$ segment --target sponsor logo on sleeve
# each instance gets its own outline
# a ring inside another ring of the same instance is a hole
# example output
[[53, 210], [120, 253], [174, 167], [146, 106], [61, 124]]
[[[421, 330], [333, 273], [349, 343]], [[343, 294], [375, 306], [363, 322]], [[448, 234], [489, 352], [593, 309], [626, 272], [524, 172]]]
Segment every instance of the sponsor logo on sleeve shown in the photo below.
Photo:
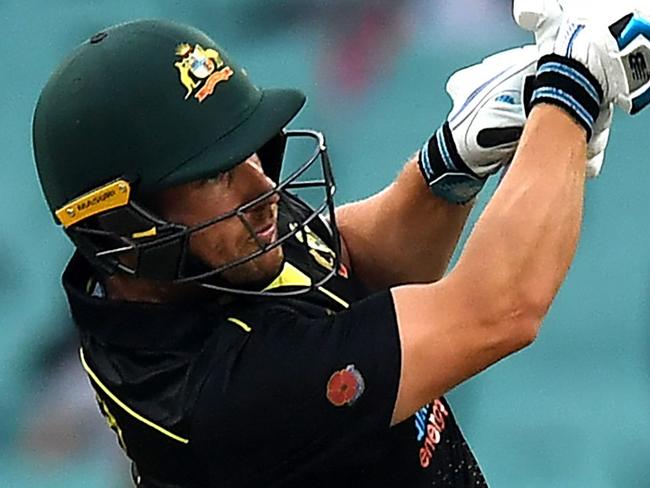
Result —
[[446, 420], [449, 415], [449, 412], [445, 405], [439, 400], [435, 400], [432, 404], [426, 405], [415, 414], [415, 425], [417, 433], [417, 441], [421, 443], [419, 454], [420, 466], [425, 469], [429, 466], [434, 453], [442, 438], [442, 434], [446, 426]]

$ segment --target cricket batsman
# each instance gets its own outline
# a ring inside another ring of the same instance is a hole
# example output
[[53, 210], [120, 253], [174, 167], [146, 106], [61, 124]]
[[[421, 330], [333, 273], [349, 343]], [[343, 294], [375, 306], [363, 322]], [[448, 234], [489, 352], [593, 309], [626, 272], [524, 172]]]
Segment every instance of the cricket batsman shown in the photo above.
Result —
[[[489, 366], [532, 343], [573, 259], [580, 231], [586, 177], [600, 173], [615, 105], [633, 114], [650, 104], [650, 18], [636, 9], [598, 22], [565, 12], [555, 0], [515, 1], [515, 19], [535, 34], [536, 44], [501, 52], [454, 74], [446, 87], [455, 104], [450, 114], [385, 190], [367, 199], [337, 207], [333, 200], [335, 186], [324, 135], [314, 130], [291, 130], [287, 127], [306, 101], [296, 89], [261, 89], [252, 83], [245, 70], [205, 33], [186, 25], [163, 21], [138, 21], [110, 27], [81, 44], [54, 71], [39, 97], [32, 124], [35, 162], [47, 204], [76, 249], [62, 279], [80, 338], [80, 361], [97, 396], [98, 406], [132, 463], [133, 482], [139, 488], [366, 487], [484, 487], [488, 484], [458, 425], [444, 394]], [[444, 274], [473, 203], [488, 177], [506, 165], [510, 167], [472, 232], [455, 267]], [[282, 171], [284, 155], [293, 144], [310, 144], [312, 154], [291, 171]], [[321, 198], [306, 204], [304, 192], [318, 192]]]

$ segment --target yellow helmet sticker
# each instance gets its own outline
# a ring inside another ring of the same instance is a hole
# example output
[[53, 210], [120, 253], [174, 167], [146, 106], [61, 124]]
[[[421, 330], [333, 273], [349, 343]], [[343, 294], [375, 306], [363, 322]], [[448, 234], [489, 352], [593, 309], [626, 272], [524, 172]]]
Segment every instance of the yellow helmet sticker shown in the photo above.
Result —
[[131, 190], [129, 183], [125, 180], [120, 179], [96, 189], [66, 204], [54, 213], [62, 225], [66, 228], [83, 220], [90, 217], [114, 208], [120, 207], [128, 204]]

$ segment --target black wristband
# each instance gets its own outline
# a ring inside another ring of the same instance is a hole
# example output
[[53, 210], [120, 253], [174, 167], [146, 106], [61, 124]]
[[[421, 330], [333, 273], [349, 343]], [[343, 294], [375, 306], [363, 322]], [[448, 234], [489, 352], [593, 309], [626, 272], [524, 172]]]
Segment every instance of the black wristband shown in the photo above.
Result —
[[575, 119], [587, 132], [587, 140], [591, 139], [593, 126], [599, 115], [604, 95], [600, 84], [584, 65], [574, 59], [552, 54], [543, 57], [539, 60], [537, 73], [532, 85], [532, 90], [529, 101], [525, 103], [527, 110], [540, 103], [547, 103], [561, 107]]
[[473, 199], [482, 188], [486, 180], [477, 176], [465, 163], [458, 153], [448, 122], [445, 122], [424, 145], [419, 155], [418, 164], [421, 172], [432, 193], [452, 203], [459, 204], [464, 204]]

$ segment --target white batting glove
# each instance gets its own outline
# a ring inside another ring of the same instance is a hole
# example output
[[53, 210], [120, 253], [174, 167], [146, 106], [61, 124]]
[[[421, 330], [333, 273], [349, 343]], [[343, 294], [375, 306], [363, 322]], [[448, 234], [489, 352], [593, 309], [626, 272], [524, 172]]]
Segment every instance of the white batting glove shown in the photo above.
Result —
[[[630, 113], [636, 113], [650, 103], [650, 39], [650, 23], [637, 11], [621, 17], [625, 9], [616, 2], [609, 2], [605, 8], [602, 3], [590, 5], [590, 19], [575, 16], [564, 11], [558, 0], [514, 0], [513, 13], [519, 25], [535, 34], [540, 56], [552, 54], [576, 59], [592, 73], [603, 90], [599, 116], [594, 121], [584, 116], [590, 112], [584, 109], [591, 104], [584, 98], [584, 91], [572, 89], [564, 83], [560, 86], [548, 80], [548, 71], [557, 71], [558, 64], [546, 66], [546, 95], [538, 100], [563, 106], [593, 134], [589, 142], [588, 152], [587, 177], [596, 177], [600, 172], [604, 159], [604, 154], [609, 138], [614, 102]], [[569, 104], [557, 98], [566, 98], [567, 93], [574, 98]], [[598, 113], [591, 103], [593, 117]], [[571, 73], [570, 68], [561, 67], [566, 73]], [[549, 96], [556, 96], [556, 100], [549, 100]], [[610, 22], [619, 17], [619, 22]], [[566, 93], [557, 93], [558, 89]]]
[[521, 135], [526, 118], [522, 96], [525, 77], [535, 74], [537, 59], [537, 49], [533, 46], [525, 46], [490, 56], [478, 64], [461, 70], [453, 74], [448, 81], [446, 88], [453, 101], [453, 107], [446, 122], [424, 145], [420, 153], [419, 164], [423, 175], [433, 193], [451, 202], [461, 204], [470, 201], [480, 191], [489, 175], [495, 172], [512, 158]]
[[453, 107], [447, 120], [459, 154], [467, 166], [479, 177], [484, 177], [494, 173], [501, 167], [502, 163], [512, 158], [525, 123], [526, 117], [522, 102], [525, 77], [535, 75], [537, 60], [537, 51], [533, 44], [495, 54], [484, 59], [481, 63], [461, 70], [453, 74], [447, 82], [446, 89], [453, 102]]
[[565, 14], [558, 0], [514, 0], [513, 11], [516, 20], [522, 27], [535, 33], [541, 55], [556, 55], [578, 61], [596, 78], [602, 90], [603, 103], [614, 102], [631, 114], [637, 113], [650, 103], [650, 14], [642, 14], [641, 7], [649, 8], [647, 0], [637, 0], [636, 7], [623, 16], [618, 2], [610, 1], [594, 4], [589, 18]]

